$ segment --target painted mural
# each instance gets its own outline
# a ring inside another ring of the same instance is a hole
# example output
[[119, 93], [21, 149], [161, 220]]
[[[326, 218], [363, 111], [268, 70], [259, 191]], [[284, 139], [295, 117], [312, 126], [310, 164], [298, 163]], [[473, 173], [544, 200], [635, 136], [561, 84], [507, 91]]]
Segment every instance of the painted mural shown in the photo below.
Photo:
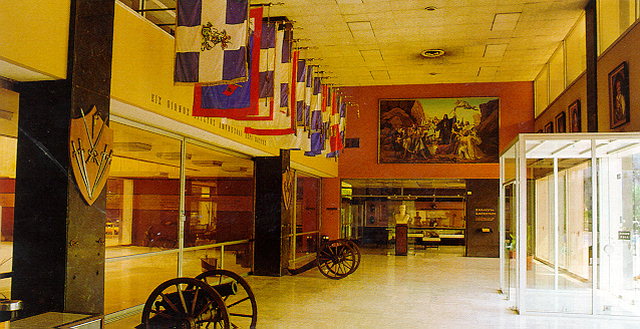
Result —
[[481, 163], [498, 161], [499, 99], [495, 97], [467, 97], [461, 98], [386, 99], [381, 99], [379, 105], [379, 134], [378, 163]]

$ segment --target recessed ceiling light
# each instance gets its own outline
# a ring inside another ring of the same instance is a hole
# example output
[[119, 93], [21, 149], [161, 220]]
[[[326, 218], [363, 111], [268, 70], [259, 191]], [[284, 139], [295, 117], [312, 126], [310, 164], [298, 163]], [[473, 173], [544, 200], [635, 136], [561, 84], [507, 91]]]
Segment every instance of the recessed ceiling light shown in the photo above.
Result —
[[420, 55], [423, 57], [428, 58], [435, 58], [443, 56], [445, 53], [446, 52], [442, 49], [429, 49], [421, 51]]

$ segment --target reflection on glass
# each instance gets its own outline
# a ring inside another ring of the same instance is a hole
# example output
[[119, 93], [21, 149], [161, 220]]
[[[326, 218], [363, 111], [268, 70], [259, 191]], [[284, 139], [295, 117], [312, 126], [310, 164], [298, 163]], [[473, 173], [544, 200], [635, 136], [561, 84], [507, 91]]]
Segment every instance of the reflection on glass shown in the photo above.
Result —
[[[18, 96], [19, 94], [3, 89], [0, 97], [3, 101], [2, 116], [0, 116], [0, 273], [7, 273], [12, 272], [13, 238], [14, 209], [15, 193], [16, 156], [17, 146]], [[0, 279], [0, 297], [5, 298], [11, 298], [11, 278]]]
[[296, 200], [296, 233], [317, 231], [319, 227], [319, 212], [320, 190], [320, 179], [318, 178], [304, 176], [303, 174], [298, 173], [296, 191], [297, 195]]
[[186, 179], [186, 201], [185, 247], [205, 245], [216, 243], [249, 239], [252, 233], [253, 213], [253, 163], [249, 160], [231, 156], [196, 145], [188, 143], [187, 148]]
[[516, 260], [517, 254], [515, 230], [516, 224], [516, 216], [515, 191], [513, 183], [509, 183], [504, 186], [504, 208], [505, 241], [504, 274], [504, 279], [507, 281], [503, 283], [507, 291], [503, 291], [507, 299], [512, 300], [516, 292]]
[[319, 240], [320, 216], [321, 180], [318, 178], [309, 176], [303, 173], [297, 172], [296, 177], [296, 196], [294, 236], [291, 242], [293, 250], [290, 257], [292, 261], [293, 266], [300, 266], [295, 261], [304, 261], [307, 257], [311, 257], [316, 253]]
[[598, 272], [602, 294], [602, 307], [601, 314], [640, 316], [640, 153], [623, 156], [602, 159], [599, 164], [605, 171], [600, 173], [601, 193], [606, 194], [601, 198], [602, 204], [602, 216], [610, 220], [600, 222], [599, 229], [600, 238], [599, 243], [600, 268]]
[[189, 250], [184, 252], [183, 271], [183, 276], [188, 277], [194, 277], [203, 272], [216, 269], [222, 269], [229, 270], [238, 274], [246, 274], [250, 271], [252, 263], [252, 254], [249, 243], [239, 243], [230, 245], [220, 246], [197, 250]]
[[111, 126], [114, 131], [114, 153], [107, 188], [107, 211], [106, 232], [107, 258], [177, 248], [178, 244], [178, 217], [180, 197], [180, 141], [168, 137], [112, 122]]
[[317, 233], [312, 233], [300, 235], [296, 235], [296, 258], [297, 258], [317, 252], [318, 241], [319, 237], [319, 233], [315, 232]]
[[153, 289], [161, 283], [177, 276], [176, 263], [177, 265], [177, 253], [169, 253], [171, 254], [151, 255], [146, 257], [123, 260], [115, 262], [107, 262], [105, 265], [105, 303], [104, 310], [105, 314], [111, 313], [144, 303]]
[[[534, 183], [530, 192], [532, 196], [529, 206], [535, 209], [528, 213], [534, 217], [530, 222], [533, 226], [528, 236], [530, 240], [527, 261], [527, 290], [526, 295], [527, 310], [534, 311], [590, 314], [591, 310], [591, 288], [589, 256], [590, 235], [586, 226], [585, 211], [590, 208], [590, 204], [586, 203], [585, 193], [590, 193], [584, 180], [590, 180], [590, 176], [584, 173], [590, 171], [589, 161], [584, 159], [559, 159], [529, 159], [527, 163], [532, 170]], [[551, 296], [560, 296], [564, 297], [550, 300]]]

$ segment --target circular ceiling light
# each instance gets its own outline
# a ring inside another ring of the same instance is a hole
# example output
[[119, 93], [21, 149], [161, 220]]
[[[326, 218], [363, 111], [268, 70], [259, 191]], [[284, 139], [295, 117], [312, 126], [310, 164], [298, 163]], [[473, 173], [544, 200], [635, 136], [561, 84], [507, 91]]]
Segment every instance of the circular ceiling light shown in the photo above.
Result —
[[427, 58], [435, 58], [443, 56], [445, 53], [446, 52], [442, 49], [426, 49], [428, 50], [423, 50], [420, 54], [422, 57]]

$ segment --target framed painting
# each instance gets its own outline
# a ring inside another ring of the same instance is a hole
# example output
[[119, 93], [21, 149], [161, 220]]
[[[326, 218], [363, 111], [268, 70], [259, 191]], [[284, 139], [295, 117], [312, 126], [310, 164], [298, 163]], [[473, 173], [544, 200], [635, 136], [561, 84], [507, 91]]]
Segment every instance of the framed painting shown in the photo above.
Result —
[[576, 100], [569, 106], [568, 111], [570, 119], [570, 125], [571, 129], [570, 132], [581, 132], [582, 130], [581, 119], [581, 113], [580, 100]]
[[378, 147], [378, 163], [475, 163], [498, 162], [499, 97], [462, 97], [455, 98], [380, 99], [379, 104]]
[[609, 85], [610, 121], [610, 128], [613, 129], [622, 126], [630, 121], [629, 98], [629, 77], [627, 63], [623, 61], [619, 66], [609, 73], [608, 77]]
[[544, 127], [544, 133], [553, 133], [554, 131], [554, 123], [552, 122], [548, 122]]
[[567, 132], [566, 127], [566, 113], [563, 111], [556, 116], [555, 120], [556, 132], [559, 133], [563, 133]]

